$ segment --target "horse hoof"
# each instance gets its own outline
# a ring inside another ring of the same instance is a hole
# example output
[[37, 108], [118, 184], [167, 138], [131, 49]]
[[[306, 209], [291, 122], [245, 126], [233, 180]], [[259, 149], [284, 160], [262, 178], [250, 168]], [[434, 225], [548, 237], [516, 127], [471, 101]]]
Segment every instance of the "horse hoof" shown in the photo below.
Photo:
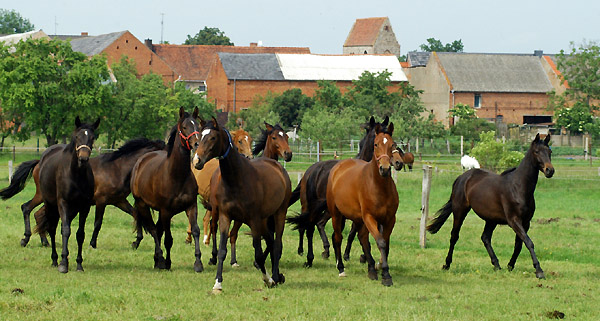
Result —
[[347, 276], [345, 272], [346, 271], [339, 273], [338, 277], [339, 276], [341, 278], [343, 278]]
[[331, 256], [330, 255], [329, 251], [323, 251], [321, 254], [322, 258], [327, 259]]
[[545, 276], [543, 271], [539, 271], [537, 272], [536, 273], [536, 277], [539, 279], [545, 279]]
[[509, 271], [513, 271], [514, 267], [515, 266], [507, 265], [508, 272]]
[[42, 240], [41, 243], [42, 247], [49, 247], [50, 245], [48, 241], [46, 240]]
[[285, 282], [285, 277], [281, 272], [279, 275], [279, 284], [284, 284]]
[[382, 281], [382, 285], [387, 286], [388, 286], [388, 287], [393, 285], [393, 282], [391, 277], [389, 278], [383, 278]]
[[302, 265], [306, 268], [310, 268], [312, 267], [312, 263], [306, 262]]
[[369, 279], [373, 280], [377, 280], [378, 278], [377, 272], [375, 271], [369, 271], [368, 274]]
[[191, 239], [187, 239], [186, 237], [185, 242], [185, 244], [191, 244], [192, 240]]
[[78, 263], [77, 270], [79, 272], [84, 272], [84, 270], [81, 264], [80, 266]]
[[137, 250], [139, 246], [139, 243], [134, 241], [131, 245], [133, 250]]
[[297, 253], [298, 253], [299, 256], [303, 256], [304, 251], [302, 250], [304, 249], [298, 249]]
[[202, 262], [198, 261], [199, 262], [195, 262], [194, 267], [194, 271], [198, 273], [203, 272], [203, 266]]
[[60, 264], [58, 267], [58, 271], [61, 273], [68, 273], [68, 266], [63, 264]]
[[359, 263], [364, 263], [362, 264], [366, 263], [366, 258], [364, 254], [363, 253], [360, 257], [359, 261], [361, 262]]
[[241, 266], [236, 262], [232, 263], [231, 264], [232, 268], [237, 268]]
[[23, 238], [20, 242], [20, 244], [22, 247], [26, 247], [26, 244], [27, 246], [29, 240], [28, 240], [24, 238], [24, 240]]
[[97, 244], [96, 241], [92, 241], [94, 240], [90, 241], [90, 246], [95, 249], [97, 248]]
[[211, 292], [211, 294], [215, 295], [219, 295], [222, 294], [223, 290], [221, 289], [215, 289], [213, 288]]
[[501, 269], [501, 267], [499, 266], [494, 266], [494, 270], [496, 271], [500, 271]]
[[443, 265], [442, 268], [444, 270], [449, 270], [449, 266], [447, 265]]
[[57, 261], [53, 261], [51, 265], [53, 267], [57, 267], [58, 265]]
[[348, 254], [344, 254], [343, 257], [344, 261], [348, 262], [350, 259], [350, 255]]
[[277, 285], [275, 281], [271, 278], [269, 278], [264, 280], [265, 284], [268, 288], [273, 288]]

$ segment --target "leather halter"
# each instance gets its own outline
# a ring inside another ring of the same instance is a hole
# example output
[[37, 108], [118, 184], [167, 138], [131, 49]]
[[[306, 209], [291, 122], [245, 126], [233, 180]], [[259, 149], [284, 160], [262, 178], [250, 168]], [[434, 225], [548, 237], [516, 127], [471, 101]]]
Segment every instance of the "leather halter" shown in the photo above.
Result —
[[92, 149], [87, 145], [85, 144], [81, 144], [83, 145], [78, 145], [80, 146], [76, 147], [76, 151], [80, 151], [78, 150], [85, 148], [89, 150], [91, 153]]
[[388, 155], [386, 154], [388, 153], [385, 153], [381, 155], [376, 157], [376, 161], [378, 161], [384, 157], [387, 157], [389, 160], [390, 156]]
[[[178, 122], [178, 130], [181, 141], [182, 146], [187, 148], [189, 152], [190, 149], [191, 151], [191, 148], [189, 144], [189, 138], [195, 134], [199, 134], [198, 130], [193, 132], [187, 136], [185, 136], [182, 132], [180, 128], [180, 124]], [[185, 140], [185, 145], [184, 143]]]
[[216, 157], [216, 159], [220, 160], [226, 158], [229, 154], [232, 148], [232, 144], [230, 132], [225, 129], [222, 129], [227, 133], [229, 142], [228, 145], [228, 147], [224, 155]]

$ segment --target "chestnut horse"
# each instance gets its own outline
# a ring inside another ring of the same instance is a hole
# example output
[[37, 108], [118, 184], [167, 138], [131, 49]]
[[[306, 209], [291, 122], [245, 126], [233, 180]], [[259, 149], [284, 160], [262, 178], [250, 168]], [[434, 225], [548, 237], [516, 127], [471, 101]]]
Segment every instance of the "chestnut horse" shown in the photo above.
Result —
[[[213, 212], [213, 218], [218, 217], [218, 223], [220, 234], [216, 280], [212, 291], [216, 293], [222, 291], [223, 273], [223, 265], [227, 251], [227, 242], [231, 220], [235, 220], [249, 225], [255, 251], [255, 261], [263, 275], [263, 280], [269, 288], [285, 281], [284, 275], [279, 272], [279, 263], [282, 252], [282, 236], [285, 224], [285, 219], [287, 208], [291, 193], [291, 184], [288, 174], [277, 161], [265, 157], [261, 157], [250, 160], [240, 155], [232, 146], [230, 133], [213, 119], [202, 123], [202, 136], [196, 153], [198, 157], [197, 169], [201, 169], [208, 160], [217, 157], [219, 161], [220, 171], [215, 171], [211, 180], [210, 204]], [[265, 252], [270, 254], [272, 266], [272, 277], [267, 276], [265, 266], [266, 255], [264, 255], [261, 246], [261, 237], [265, 239], [267, 247]], [[273, 226], [268, 227], [267, 222]]]
[[[79, 225], [76, 236], [78, 246], [77, 263], [77, 270], [83, 271], [82, 262], [82, 250], [85, 234], [85, 222], [93, 201], [94, 187], [94, 176], [89, 161], [95, 136], [94, 132], [99, 126], [100, 118], [92, 125], [81, 123], [78, 116], [75, 121], [76, 128], [72, 135], [71, 142], [56, 149], [42, 156], [39, 163], [39, 186], [46, 213], [44, 221], [37, 225], [36, 230], [42, 234], [48, 232], [50, 236], [52, 249], [51, 257], [53, 266], [58, 266], [58, 271], [62, 273], [68, 273], [68, 242], [71, 232], [71, 222], [79, 213]], [[62, 259], [59, 266], [55, 238], [59, 217], [62, 222], [61, 226], [62, 242]]]
[[[330, 218], [329, 212], [324, 212], [326, 209], [326, 191], [328, 178], [331, 168], [337, 164], [339, 160], [328, 160], [313, 164], [306, 171], [303, 177], [292, 194], [291, 205], [299, 198], [302, 204], [302, 213], [298, 216], [288, 218], [288, 222], [295, 225], [294, 229], [298, 229], [300, 233], [298, 252], [299, 256], [303, 254], [303, 235], [305, 230], [307, 234], [308, 247], [307, 260], [304, 267], [311, 267], [314, 259], [313, 246], [313, 241], [314, 227], [317, 227], [323, 243], [323, 247], [322, 258], [329, 258], [329, 243], [324, 228], [325, 225]], [[387, 116], [382, 123], [378, 123], [371, 117], [368, 123], [361, 125], [366, 130], [365, 135], [359, 143], [360, 150], [356, 158], [366, 161], [370, 161], [373, 154], [373, 147], [375, 135], [375, 126], [379, 124], [383, 129], [387, 129], [389, 119]], [[393, 152], [393, 164], [398, 171], [403, 162], [400, 154]], [[349, 236], [347, 251], [350, 252], [350, 245], [356, 232], [354, 226]]]
[[[195, 258], [194, 269], [197, 273], [203, 271], [199, 242], [199, 228], [197, 224], [197, 194], [198, 188], [190, 167], [190, 151], [198, 145], [199, 137], [198, 110], [196, 106], [192, 115], [186, 113], [182, 107], [179, 111], [179, 120], [170, 133], [167, 146], [167, 151], [162, 150], [148, 153], [139, 158], [133, 169], [130, 182], [132, 194], [135, 200], [133, 213], [138, 232], [142, 228], [151, 234], [155, 242], [154, 267], [161, 269], [170, 269], [171, 265], [170, 251], [173, 243], [173, 238], [171, 232], [171, 218], [180, 212], [185, 211], [192, 228], [192, 233], [195, 243]], [[164, 231], [165, 235], [164, 243], [167, 254], [165, 260], [161, 246], [161, 239]], [[158, 210], [159, 216], [155, 225], [152, 217], [151, 209]]]
[[480, 169], [471, 169], [458, 177], [453, 184], [450, 200], [438, 211], [436, 216], [431, 223], [427, 226], [427, 230], [433, 234], [437, 233], [452, 212], [454, 216], [453, 227], [451, 231], [450, 246], [443, 269], [450, 269], [454, 247], [459, 238], [460, 229], [466, 216], [471, 209], [486, 222], [481, 238], [488, 253], [495, 269], [501, 269], [500, 265], [491, 245], [492, 233], [498, 224], [507, 224], [516, 232], [514, 251], [507, 268], [512, 270], [521, 251], [523, 242], [530, 252], [537, 278], [545, 278], [534, 250], [534, 244], [527, 234], [535, 209], [534, 193], [538, 179], [538, 170], [548, 178], [552, 177], [555, 169], [551, 163], [551, 151], [549, 147], [550, 134], [542, 141], [537, 133], [521, 163], [515, 168], [510, 169], [499, 175], [489, 171]]
[[399, 202], [396, 186], [391, 176], [391, 160], [395, 146], [392, 136], [394, 127], [391, 122], [385, 132], [379, 124], [375, 128], [376, 137], [374, 141], [373, 156], [369, 162], [358, 159], [350, 159], [341, 161], [332, 168], [327, 182], [327, 208], [331, 215], [334, 232], [333, 243], [339, 276], [345, 276], [344, 265], [342, 258], [341, 249], [343, 222], [345, 218], [350, 219], [357, 227], [359, 239], [368, 264], [368, 276], [372, 279], [377, 279], [377, 274], [369, 243], [369, 233], [374, 237], [381, 254], [382, 284], [390, 287], [393, 283], [389, 271], [388, 260], [390, 236], [396, 221], [396, 212]]
[[403, 162], [405, 165], [404, 170], [406, 173], [406, 167], [408, 167], [410, 172], [412, 172], [413, 165], [414, 163], [414, 157], [413, 153], [409, 152], [405, 152], [407, 153], [403, 153], [402, 159], [403, 157]]
[[[209, 203], [210, 179], [214, 171], [218, 168], [218, 160], [213, 159], [206, 163], [202, 170], [195, 169], [196, 155], [191, 165], [191, 170], [195, 177], [198, 187], [198, 191], [201, 201], [205, 208], [209, 208], [208, 201]], [[240, 127], [238, 130], [231, 132], [233, 145], [237, 148], [238, 152], [249, 158], [253, 158], [251, 144], [252, 146], [252, 139], [248, 132]], [[203, 221], [204, 238], [203, 241], [207, 246], [210, 242], [210, 231], [211, 211], [207, 209]], [[188, 224], [186, 243], [191, 243], [191, 226]]]

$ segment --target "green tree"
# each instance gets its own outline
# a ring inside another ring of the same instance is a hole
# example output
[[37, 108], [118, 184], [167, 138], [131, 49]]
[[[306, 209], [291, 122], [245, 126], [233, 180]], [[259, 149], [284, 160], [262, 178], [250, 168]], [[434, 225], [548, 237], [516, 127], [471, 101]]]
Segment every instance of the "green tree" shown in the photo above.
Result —
[[27, 19], [22, 17], [20, 13], [19, 13], [14, 10], [0, 9], [0, 34], [11, 34], [28, 32], [34, 30], [34, 25]]
[[322, 108], [342, 109], [346, 103], [344, 97], [334, 81], [318, 80], [317, 85], [318, 87], [313, 97], [314, 103]]
[[234, 46], [234, 43], [230, 41], [229, 37], [225, 36], [224, 32], [219, 30], [218, 28], [210, 28], [205, 25], [204, 29], [200, 30], [197, 34], [192, 37], [187, 34], [187, 38], [184, 43], [186, 45], [221, 45]]
[[500, 171], [517, 166], [523, 158], [524, 156], [521, 152], [509, 150], [506, 144], [499, 142], [495, 139], [495, 131], [488, 131], [486, 132], [481, 132], [479, 135], [480, 142], [471, 150], [471, 156], [475, 157], [483, 168]]
[[337, 147], [340, 140], [354, 137], [358, 138], [361, 134], [361, 130], [360, 126], [366, 118], [363, 114], [355, 108], [349, 107], [343, 110], [338, 110], [330, 108], [320, 108], [317, 104], [314, 107], [307, 110], [304, 114], [302, 120], [302, 125], [301, 136], [315, 140], [320, 140], [326, 147]]
[[20, 125], [19, 130], [14, 132], [15, 138], [21, 140], [27, 139], [32, 131], [44, 136], [48, 145], [56, 143], [60, 138], [64, 139], [72, 132], [72, 126], [64, 126], [72, 123], [77, 115], [87, 118], [93, 119], [99, 116], [107, 99], [108, 92], [102, 89], [102, 84], [109, 80], [105, 59], [101, 57], [88, 58], [83, 54], [72, 50], [69, 42], [59, 40], [37, 39], [29, 39], [16, 44], [14, 53], [4, 56], [0, 73], [0, 99], [4, 113], [11, 116], [13, 124]]
[[400, 102], [400, 94], [396, 91], [390, 92], [392, 72], [385, 70], [383, 71], [374, 73], [366, 71], [360, 75], [358, 80], [352, 80], [353, 85], [344, 96], [346, 104], [366, 111], [370, 115], [374, 115], [380, 118], [391, 115], [394, 111], [394, 107]]
[[250, 108], [242, 110], [237, 113], [231, 113], [226, 127], [230, 129], [236, 129], [238, 126], [238, 122], [242, 123], [245, 130], [254, 138], [258, 137], [261, 133], [260, 129], [264, 129], [264, 122], [267, 122], [273, 125], [281, 122], [279, 114], [272, 110], [273, 100], [275, 99], [276, 95], [269, 91], [265, 96], [258, 95], [254, 98]]
[[444, 46], [440, 40], [433, 38], [428, 38], [426, 44], [421, 44], [420, 46], [421, 50], [428, 52], [463, 52], [464, 47], [461, 39], [453, 41], [452, 43], [446, 43]]
[[275, 96], [272, 102], [271, 110], [279, 114], [281, 122], [282, 128], [290, 128], [295, 125], [299, 125], [304, 111], [313, 106], [313, 99], [303, 94], [301, 89], [297, 88], [284, 91], [281, 95]]
[[449, 110], [450, 115], [454, 117], [459, 117], [458, 121], [450, 129], [451, 134], [457, 136], [463, 136], [465, 140], [469, 141], [473, 144], [480, 139], [479, 133], [486, 131], [495, 131], [495, 125], [486, 120], [477, 117], [474, 109], [467, 105], [459, 103]]

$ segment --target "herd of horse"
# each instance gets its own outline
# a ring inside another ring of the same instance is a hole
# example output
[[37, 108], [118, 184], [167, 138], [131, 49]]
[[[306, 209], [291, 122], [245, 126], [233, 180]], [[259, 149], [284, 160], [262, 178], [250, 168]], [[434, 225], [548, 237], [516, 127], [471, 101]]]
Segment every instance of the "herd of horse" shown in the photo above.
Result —
[[[235, 245], [242, 223], [249, 226], [255, 253], [253, 262], [268, 287], [286, 282], [280, 267], [283, 233], [286, 221], [299, 231], [298, 254], [304, 254], [303, 240], [305, 233], [308, 243], [306, 267], [311, 267], [314, 259], [313, 238], [315, 227], [319, 231], [324, 247], [323, 257], [329, 257], [329, 242], [323, 226], [331, 219], [333, 230], [332, 240], [339, 277], [345, 277], [344, 262], [349, 260], [350, 247], [357, 233], [363, 252], [360, 259], [367, 263], [368, 278], [378, 280], [377, 266], [381, 268], [382, 285], [393, 285], [388, 263], [390, 237], [395, 225], [399, 199], [391, 168], [412, 170], [413, 155], [402, 151], [393, 140], [394, 125], [387, 117], [380, 123], [372, 117], [365, 125], [358, 155], [350, 159], [321, 161], [309, 166], [294, 191], [287, 172], [278, 160], [291, 161], [292, 154], [285, 131], [278, 125], [266, 124], [253, 150], [250, 135], [241, 128], [230, 132], [213, 118], [209, 120], [199, 119], [197, 108], [190, 114], [180, 108], [178, 121], [170, 130], [167, 143], [142, 138], [129, 141], [114, 152], [90, 158], [100, 118], [93, 124], [84, 124], [77, 117], [70, 143], [50, 146], [39, 159], [23, 162], [14, 173], [10, 185], [0, 191], [0, 198], [7, 199], [23, 190], [28, 179], [33, 175], [36, 191], [33, 198], [21, 206], [25, 228], [21, 245], [26, 246], [31, 238], [30, 212], [43, 203], [34, 216], [42, 244], [49, 245], [45, 235], [50, 235], [52, 265], [63, 273], [68, 272], [68, 245], [72, 220], [79, 214], [79, 225], [76, 235], [78, 247], [77, 270], [83, 270], [82, 248], [85, 236], [85, 222], [91, 206], [96, 205], [94, 228], [90, 244], [95, 249], [106, 206], [112, 205], [133, 216], [138, 236], [131, 246], [136, 249], [142, 240], [144, 231], [151, 235], [155, 243], [154, 268], [170, 270], [172, 245], [171, 218], [184, 211], [189, 221], [187, 243], [194, 241], [194, 271], [203, 272], [201, 257], [198, 220], [198, 197], [206, 211], [203, 221], [205, 245], [212, 241], [212, 253], [209, 263], [218, 265], [213, 292], [222, 292], [223, 266], [227, 253], [227, 239], [231, 242], [231, 266], [237, 266]], [[540, 171], [548, 178], [553, 176], [548, 134], [543, 140], [538, 134], [518, 167], [499, 174], [476, 168], [466, 171], [455, 180], [450, 198], [426, 228], [435, 234], [453, 212], [454, 217], [449, 250], [443, 269], [449, 268], [462, 223], [471, 209], [486, 222], [482, 238], [495, 269], [501, 268], [491, 245], [491, 236], [497, 224], [508, 224], [516, 233], [514, 252], [508, 266], [512, 270], [524, 242], [530, 252], [538, 279], [544, 277], [531, 240], [527, 234], [535, 208], [534, 192]], [[346, 219], [353, 221], [345, 252], [341, 253], [342, 233]], [[61, 222], [62, 251], [59, 265], [55, 239], [59, 218]], [[301, 203], [301, 214], [287, 218], [287, 209], [299, 199]], [[373, 237], [381, 255], [377, 265], [371, 254], [369, 235]], [[265, 262], [269, 255], [271, 262], [271, 273], [266, 273]], [[129, 193], [134, 197], [133, 207], [127, 200]], [[159, 212], [154, 222], [152, 211]]]

